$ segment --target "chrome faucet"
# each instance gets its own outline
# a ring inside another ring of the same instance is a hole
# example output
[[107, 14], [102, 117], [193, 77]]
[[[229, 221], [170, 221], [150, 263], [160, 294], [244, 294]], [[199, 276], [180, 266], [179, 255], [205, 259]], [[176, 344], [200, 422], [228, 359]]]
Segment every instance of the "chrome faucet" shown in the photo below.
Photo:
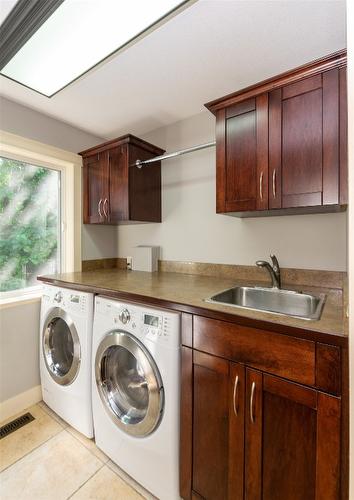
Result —
[[256, 262], [257, 267], [263, 267], [267, 269], [271, 277], [272, 281], [272, 287], [275, 288], [280, 289], [281, 287], [280, 267], [277, 259], [275, 255], [271, 254], [270, 253], [270, 257], [272, 261], [272, 266], [269, 262], [261, 260]]

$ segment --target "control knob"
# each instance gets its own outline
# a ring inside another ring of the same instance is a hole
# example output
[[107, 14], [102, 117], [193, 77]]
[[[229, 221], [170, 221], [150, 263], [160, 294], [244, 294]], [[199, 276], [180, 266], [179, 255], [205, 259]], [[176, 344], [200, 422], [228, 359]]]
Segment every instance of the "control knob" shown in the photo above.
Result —
[[127, 324], [130, 320], [130, 314], [128, 310], [126, 309], [124, 309], [120, 312], [119, 317], [120, 320], [123, 324]]
[[62, 296], [63, 298], [62, 291], [61, 293], [60, 291], [56, 293], [54, 297], [54, 301], [58, 303], [60, 303], [62, 300]]

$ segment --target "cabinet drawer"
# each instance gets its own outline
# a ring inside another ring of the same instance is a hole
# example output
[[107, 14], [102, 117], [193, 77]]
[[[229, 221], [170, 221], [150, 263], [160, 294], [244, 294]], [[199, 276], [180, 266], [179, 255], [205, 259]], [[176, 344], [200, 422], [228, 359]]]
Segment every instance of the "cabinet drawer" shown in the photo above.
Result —
[[222, 321], [214, 320], [198, 316], [193, 316], [193, 348], [202, 351], [234, 361], [240, 362], [272, 374], [307, 385], [315, 386], [316, 380], [316, 349], [315, 342], [299, 339], [254, 328], [246, 327]]

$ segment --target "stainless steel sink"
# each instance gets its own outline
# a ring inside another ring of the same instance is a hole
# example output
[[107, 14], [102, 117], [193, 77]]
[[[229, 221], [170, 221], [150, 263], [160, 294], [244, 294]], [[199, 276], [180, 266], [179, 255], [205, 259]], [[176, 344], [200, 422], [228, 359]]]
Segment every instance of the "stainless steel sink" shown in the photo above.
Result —
[[300, 292], [292, 291], [276, 288], [248, 287], [236, 287], [221, 292], [206, 300], [206, 302], [222, 304], [237, 307], [284, 315], [309, 320], [319, 320], [321, 316], [322, 311], [326, 298], [326, 294], [320, 294], [316, 296]]

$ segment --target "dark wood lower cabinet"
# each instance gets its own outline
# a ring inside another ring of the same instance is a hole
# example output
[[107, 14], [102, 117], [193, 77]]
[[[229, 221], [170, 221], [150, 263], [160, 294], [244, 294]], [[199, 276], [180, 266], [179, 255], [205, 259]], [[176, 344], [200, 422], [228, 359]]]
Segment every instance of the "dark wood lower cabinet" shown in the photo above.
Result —
[[245, 499], [256, 500], [316, 500], [321, 499], [334, 500], [339, 498], [340, 474], [340, 399], [294, 383], [253, 370], [247, 369], [245, 448], [246, 455], [245, 480]]
[[337, 500], [340, 496], [340, 482], [341, 398], [284, 379], [213, 355], [204, 353], [184, 347], [182, 357], [182, 412], [181, 433], [182, 437], [181, 462], [181, 495], [184, 499], [199, 498], [210, 500]]
[[193, 454], [193, 490], [200, 494], [203, 498], [212, 498], [216, 500], [222, 500], [227, 498], [228, 480], [229, 419], [229, 363], [223, 359], [194, 351], [193, 356]]
[[193, 472], [192, 484], [193, 490], [203, 498], [219, 500], [231, 499], [242, 500], [243, 496], [244, 447], [243, 438], [244, 416], [244, 375], [245, 371], [242, 365], [231, 363], [221, 358], [194, 351], [193, 356]]

